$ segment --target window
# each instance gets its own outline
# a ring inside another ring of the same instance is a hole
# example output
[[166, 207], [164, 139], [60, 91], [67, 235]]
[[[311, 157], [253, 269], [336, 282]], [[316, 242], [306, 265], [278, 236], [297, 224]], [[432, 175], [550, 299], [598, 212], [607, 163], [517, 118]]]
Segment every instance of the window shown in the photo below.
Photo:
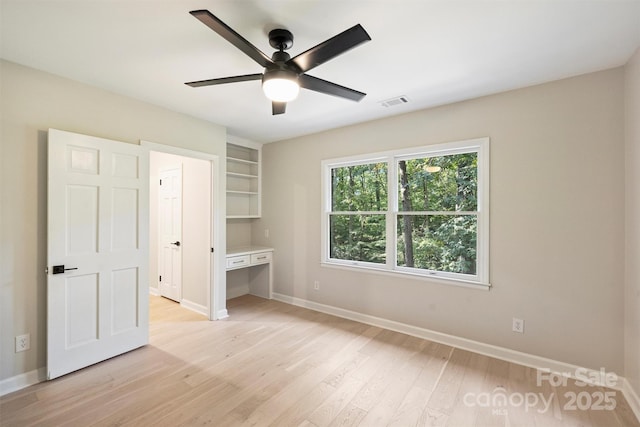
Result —
[[386, 238], [385, 231], [388, 203], [388, 169], [386, 163], [368, 163], [331, 168], [331, 212], [329, 216], [329, 224], [330, 258], [378, 264], [386, 264]]
[[323, 263], [459, 281], [488, 287], [488, 189], [489, 173], [488, 138], [354, 157], [323, 161]]

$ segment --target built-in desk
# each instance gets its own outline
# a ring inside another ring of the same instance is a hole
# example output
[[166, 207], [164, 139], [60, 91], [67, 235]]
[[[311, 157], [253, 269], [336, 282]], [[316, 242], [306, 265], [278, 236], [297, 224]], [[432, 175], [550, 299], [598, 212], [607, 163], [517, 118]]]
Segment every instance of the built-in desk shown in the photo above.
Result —
[[258, 246], [245, 246], [247, 247], [228, 248], [226, 258], [226, 271], [232, 271], [251, 267], [248, 293], [265, 298], [272, 299], [273, 270], [272, 266], [273, 256], [273, 248]]

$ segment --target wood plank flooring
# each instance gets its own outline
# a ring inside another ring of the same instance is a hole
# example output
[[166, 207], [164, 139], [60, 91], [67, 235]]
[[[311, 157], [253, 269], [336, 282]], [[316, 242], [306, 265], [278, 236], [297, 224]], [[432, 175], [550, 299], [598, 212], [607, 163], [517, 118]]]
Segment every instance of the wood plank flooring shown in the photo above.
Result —
[[[536, 370], [440, 344], [273, 301], [244, 296], [228, 301], [230, 318], [212, 323], [164, 298], [151, 297], [151, 316], [150, 345], [52, 381], [36, 385], [0, 398], [0, 425], [5, 426], [328, 426], [604, 426], [640, 426], [621, 392], [598, 387], [578, 386], [572, 381], [554, 388], [547, 380], [538, 385]], [[609, 400], [597, 402], [603, 395], [616, 400], [615, 410], [605, 409]]]

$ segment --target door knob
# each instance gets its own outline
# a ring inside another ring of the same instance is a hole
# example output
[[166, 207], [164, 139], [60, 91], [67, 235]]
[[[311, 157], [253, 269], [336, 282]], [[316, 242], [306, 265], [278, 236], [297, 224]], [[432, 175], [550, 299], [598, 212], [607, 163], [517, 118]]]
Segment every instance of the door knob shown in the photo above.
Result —
[[177, 242], [172, 242], [171, 244], [179, 247], [181, 245], [180, 241], [175, 241]]

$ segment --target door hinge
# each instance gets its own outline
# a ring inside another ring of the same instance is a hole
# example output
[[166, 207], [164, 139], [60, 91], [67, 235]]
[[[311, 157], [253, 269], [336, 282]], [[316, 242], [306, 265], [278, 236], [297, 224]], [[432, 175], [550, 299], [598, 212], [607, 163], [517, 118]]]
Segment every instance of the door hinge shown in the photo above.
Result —
[[159, 180], [159, 185], [162, 185], [162, 179]]
[[159, 276], [159, 280], [161, 283], [162, 279], [162, 276]]
[[214, 248], [211, 248], [211, 253], [214, 253]]

